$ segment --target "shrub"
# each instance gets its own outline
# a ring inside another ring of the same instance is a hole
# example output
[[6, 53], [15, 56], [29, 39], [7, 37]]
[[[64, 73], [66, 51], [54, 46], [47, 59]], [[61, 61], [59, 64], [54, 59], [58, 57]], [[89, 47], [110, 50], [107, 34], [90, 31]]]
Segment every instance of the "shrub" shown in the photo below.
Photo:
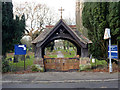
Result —
[[80, 71], [90, 70], [91, 69], [91, 65], [89, 64], [84, 64], [86, 65], [80, 65], [80, 67], [79, 65]]
[[37, 71], [38, 72], [39, 71], [35, 65], [33, 65], [31, 69], [33, 71]]
[[2, 62], [2, 71], [3, 73], [8, 72], [12, 69], [10, 69], [9, 61], [5, 59], [3, 59]]
[[44, 68], [39, 65], [35, 64], [37, 65], [33, 65], [31, 69], [32, 71], [36, 71], [39, 72], [37, 71], [44, 72]]
[[105, 60], [101, 60], [95, 59], [96, 62], [94, 63], [93, 64], [91, 60], [91, 65], [92, 69], [97, 68], [102, 68], [107, 66], [107, 62]]

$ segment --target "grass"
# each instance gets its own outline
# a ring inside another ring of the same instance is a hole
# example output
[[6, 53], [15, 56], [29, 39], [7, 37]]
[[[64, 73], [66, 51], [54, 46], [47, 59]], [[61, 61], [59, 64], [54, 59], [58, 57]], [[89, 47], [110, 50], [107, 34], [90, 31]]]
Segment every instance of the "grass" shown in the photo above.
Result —
[[[62, 50], [54, 50], [51, 55], [47, 55], [52, 58], [57, 58], [57, 51], [61, 51], [63, 54], [65, 58], [73, 58], [71, 57], [75, 56], [75, 51], [73, 50], [69, 51], [71, 50], [66, 50], [60, 49]], [[9, 61], [9, 64], [11, 68], [11, 71], [15, 71], [24, 70], [24, 59], [22, 62], [19, 58], [17, 63], [14, 63], [13, 59], [12, 61]], [[26, 59], [25, 61], [25, 65], [26, 69], [33, 65], [34, 58], [34, 54], [30, 52], [29, 51], [26, 55], [26, 56], [29, 55], [30, 57], [30, 59]], [[14, 57], [14, 53], [8, 53], [7, 56], [7, 60], [9, 58], [13, 58]], [[70, 54], [71, 52], [71, 56]]]
[[44, 56], [47, 56], [51, 58], [57, 58], [57, 50], [53, 50], [52, 52], [48, 51], [47, 50], [47, 54]]
[[[57, 51], [61, 51], [65, 58], [71, 58], [75, 56], [76, 56], [75, 53], [75, 52], [72, 48], [70, 52], [70, 50], [59, 49], [61, 50], [54, 50], [51, 52], [49, 52], [49, 55], [46, 55], [52, 58], [57, 58]], [[71, 53], [71, 54], [70, 55], [70, 53]]]
[[90, 64], [82, 65], [78, 66], [80, 67], [80, 71], [91, 71], [93, 69], [100, 69], [107, 68], [107, 62], [105, 60], [101, 60], [95, 59], [95, 64], [94, 62], [93, 64], [91, 59]]
[[[75, 53], [75, 51], [73, 50], [69, 51], [71, 50], [62, 50], [64, 49], [60, 50], [63, 54], [65, 58], [71, 58], [75, 56], [76, 56]], [[71, 54], [70, 55], [70, 53], [71, 53]]]
[[[12, 71], [17, 71], [25, 69], [24, 68], [24, 59], [22, 62], [19, 58], [17, 63], [14, 63], [13, 59], [12, 61], [9, 61], [9, 65], [10, 65]], [[26, 69], [31, 66], [33, 65], [34, 57], [35, 56], [31, 53], [32, 54], [28, 54], [25, 56], [29, 55], [30, 57], [30, 59], [25, 59], [25, 65]], [[8, 54], [7, 55], [7, 60], [9, 58], [13, 58], [14, 56], [14, 54], [10, 54], [12, 53]]]
[[[23, 61], [19, 60], [18, 59], [18, 63], [14, 63], [13, 60], [8, 62], [11, 63], [9, 64], [14, 66], [17, 65], [19, 67], [24, 67], [24, 59]], [[25, 59], [25, 65], [28, 66], [32, 65], [33, 63], [33, 59], [35, 59], [31, 56], [30, 55], [30, 59]]]
[[57, 58], [57, 55], [47, 55], [52, 58]]
[[95, 59], [95, 63], [92, 63], [92, 59], [91, 62], [90, 62], [92, 67], [101, 67], [101, 68], [103, 67], [107, 67], [107, 62], [105, 60], [101, 60]]
[[105, 60], [101, 60], [95, 59], [95, 64], [94, 62], [93, 64], [91, 59], [91, 64], [94, 65], [107, 65], [107, 62]]

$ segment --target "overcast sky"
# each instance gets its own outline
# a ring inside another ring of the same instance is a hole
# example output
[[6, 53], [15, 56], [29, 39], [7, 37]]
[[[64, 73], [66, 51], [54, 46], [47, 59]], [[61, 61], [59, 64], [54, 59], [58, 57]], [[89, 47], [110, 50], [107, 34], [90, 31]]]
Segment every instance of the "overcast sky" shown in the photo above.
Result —
[[63, 12], [63, 19], [67, 17], [68, 19], [68, 17], [71, 18], [75, 18], [75, 1], [77, 0], [12, 0], [13, 2], [13, 6], [15, 4], [19, 4], [25, 2], [35, 2], [45, 4], [51, 8], [57, 13], [58, 13], [59, 16], [60, 14], [61, 13], [57, 10], [60, 9], [61, 7], [66, 10]]

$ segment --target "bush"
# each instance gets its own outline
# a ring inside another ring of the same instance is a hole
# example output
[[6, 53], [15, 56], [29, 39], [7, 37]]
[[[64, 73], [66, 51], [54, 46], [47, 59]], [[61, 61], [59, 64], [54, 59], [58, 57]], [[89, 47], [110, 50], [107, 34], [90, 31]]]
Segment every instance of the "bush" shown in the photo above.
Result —
[[90, 70], [91, 69], [91, 65], [89, 64], [85, 64], [87, 65], [81, 65], [79, 66], [80, 70], [81, 71]]
[[33, 65], [31, 69], [33, 71], [35, 71], [40, 72], [38, 71], [43, 72], [44, 72], [44, 68], [43, 67], [39, 67], [41, 66], [39, 65], [35, 64], [37, 65]]
[[5, 59], [3, 59], [2, 62], [2, 71], [3, 73], [8, 72], [12, 69], [10, 69], [9, 61]]
[[107, 66], [107, 62], [105, 60], [101, 60], [95, 59], [96, 62], [94, 63], [93, 64], [91, 60], [91, 65], [92, 69], [97, 68], [102, 68]]

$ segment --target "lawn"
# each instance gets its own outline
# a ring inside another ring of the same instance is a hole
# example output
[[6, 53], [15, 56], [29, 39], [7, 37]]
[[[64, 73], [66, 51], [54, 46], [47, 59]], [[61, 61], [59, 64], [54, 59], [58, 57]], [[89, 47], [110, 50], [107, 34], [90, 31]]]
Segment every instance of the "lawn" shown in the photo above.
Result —
[[51, 53], [50, 51], [48, 55], [45, 55], [51, 58], [57, 58], [57, 52], [60, 51], [61, 51], [65, 58], [72, 58], [77, 55], [75, 54], [76, 52], [72, 49], [70, 50], [66, 49], [68, 50], [61, 49], [59, 50], [53, 50]]
[[73, 49], [69, 50], [62, 50], [64, 49], [60, 50], [63, 54], [65, 58], [71, 58], [75, 56], [77, 55], [74, 53], [76, 53]]
[[[24, 60], [22, 60], [19, 58], [18, 57], [18, 62], [14, 62], [13, 58], [14, 56], [14, 54], [10, 53], [7, 54], [7, 59], [12, 58], [12, 61], [9, 60], [9, 64], [11, 68], [11, 71], [15, 71], [24, 70]], [[29, 69], [31, 65], [32, 67], [34, 59], [34, 54], [30, 52], [25, 55], [27, 56], [28, 54], [30, 58], [26, 58], [25, 61], [25, 65], [26, 69]], [[21, 56], [20, 54], [19, 56]]]
[[57, 58], [57, 55], [47, 55], [51, 58]]
[[105, 60], [101, 60], [95, 59], [95, 63], [92, 63], [92, 59], [90, 63], [92, 64], [90, 65], [92, 66], [105, 66], [103, 67], [107, 66], [107, 62]]

